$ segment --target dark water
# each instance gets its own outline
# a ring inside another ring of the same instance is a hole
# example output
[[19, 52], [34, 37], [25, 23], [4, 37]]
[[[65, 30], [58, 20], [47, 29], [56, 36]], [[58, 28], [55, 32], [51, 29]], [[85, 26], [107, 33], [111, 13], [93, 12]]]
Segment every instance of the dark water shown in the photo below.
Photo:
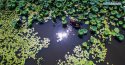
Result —
[[[97, 64], [100, 65], [108, 65], [105, 63], [109, 62], [109, 65], [113, 65], [111, 64], [116, 65], [125, 65], [125, 40], [121, 42], [117, 40], [115, 40], [117, 39], [113, 37], [112, 42], [112, 44], [107, 44], [106, 46], [108, 50], [107, 51], [107, 55], [105, 61], [105, 62]], [[121, 29], [119, 30], [122, 32], [119, 32], [125, 35], [125, 30]]]
[[[34, 30], [38, 32], [38, 36], [42, 37], [40, 38], [46, 37], [50, 39], [51, 41], [51, 42], [48, 48], [43, 49], [39, 51], [39, 53], [35, 56], [38, 57], [43, 57], [43, 60], [41, 61], [41, 65], [56, 65], [57, 61], [57, 60], [62, 59], [64, 60], [64, 55], [68, 52], [73, 53], [73, 50], [75, 46], [83, 44], [81, 43], [87, 41], [90, 37], [90, 33], [89, 33], [86, 35], [82, 37], [84, 38], [80, 39], [77, 35], [77, 30], [73, 28], [70, 26], [69, 24], [67, 28], [63, 28], [61, 22], [60, 24], [60, 20], [58, 20], [58, 21], [55, 25], [50, 21], [44, 24], [38, 24], [34, 23], [33, 27], [36, 29]], [[106, 46], [108, 49], [106, 60], [106, 62], [104, 62], [97, 65], [106, 65], [106, 63], [108, 60], [109, 64], [110, 65], [114, 64], [115, 65], [125, 65], [125, 41], [121, 42], [119, 42], [115, 40], [111, 43], [113, 43], [112, 45], [108, 45]], [[62, 41], [58, 42], [57, 41], [57, 37], [56, 33], [61, 32], [66, 32], [68, 28], [72, 28], [72, 29], [73, 30], [68, 32], [68, 37], [63, 39]], [[26, 63], [25, 65], [37, 65], [36, 62], [37, 61], [32, 59], [28, 59], [27, 58]], [[82, 25], [87, 28], [88, 26], [86, 25]]]

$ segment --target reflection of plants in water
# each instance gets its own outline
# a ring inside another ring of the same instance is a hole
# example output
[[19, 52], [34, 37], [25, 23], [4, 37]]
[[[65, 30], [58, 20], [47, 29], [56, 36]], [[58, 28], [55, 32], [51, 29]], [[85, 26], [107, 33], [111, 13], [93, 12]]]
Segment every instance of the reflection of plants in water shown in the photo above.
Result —
[[[19, 28], [21, 29], [17, 29], [13, 28], [17, 25], [14, 24], [17, 22], [12, 21], [15, 23], [10, 22], [13, 20], [14, 17], [16, 19], [17, 18], [15, 14], [16, 13], [10, 12], [9, 14], [11, 15], [6, 16], [9, 18], [5, 18], [4, 15], [0, 18], [0, 23], [2, 26], [0, 28], [0, 56], [1, 58], [0, 65], [5, 65], [3, 64], [10, 65], [23, 65], [25, 64], [25, 60], [28, 58], [38, 59], [34, 56], [38, 53], [38, 51], [45, 47], [46, 48], [47, 48], [50, 41], [49, 42], [48, 38], [45, 38], [42, 43], [40, 40], [40, 37], [37, 37], [36, 34], [38, 33], [33, 33], [34, 31], [34, 29], [28, 29], [24, 27]], [[13, 14], [10, 14], [11, 13]]]

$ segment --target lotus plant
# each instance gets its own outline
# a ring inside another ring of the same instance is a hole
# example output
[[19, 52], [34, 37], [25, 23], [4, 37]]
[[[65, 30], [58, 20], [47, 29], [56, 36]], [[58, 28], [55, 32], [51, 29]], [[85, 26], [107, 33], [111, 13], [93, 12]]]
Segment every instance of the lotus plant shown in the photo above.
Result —
[[63, 27], [66, 27], [68, 22], [67, 23], [66, 17], [62, 17], [62, 21]]
[[125, 28], [125, 24], [124, 23], [122, 27], [123, 27], [124, 30]]
[[124, 39], [124, 35], [119, 33], [119, 34], [116, 35], [117, 39], [121, 41], [125, 40]]
[[87, 34], [88, 30], [84, 28], [83, 29], [79, 29], [78, 31], [78, 35], [83, 36], [81, 35]]

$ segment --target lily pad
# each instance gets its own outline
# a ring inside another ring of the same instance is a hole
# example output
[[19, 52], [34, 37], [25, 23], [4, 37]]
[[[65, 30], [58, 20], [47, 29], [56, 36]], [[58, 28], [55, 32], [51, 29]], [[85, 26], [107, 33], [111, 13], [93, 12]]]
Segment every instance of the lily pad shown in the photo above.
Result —
[[98, 12], [100, 10], [95, 6], [93, 6], [92, 9], [94, 12]]
[[125, 29], [125, 25], [124, 23], [122, 27]]
[[96, 26], [92, 26], [90, 27], [91, 31], [95, 31], [93, 32], [97, 31], [97, 27]]
[[117, 36], [118, 40], [123, 41], [124, 39], [124, 35], [122, 34], [117, 34]]
[[120, 32], [119, 28], [115, 28], [114, 30], [117, 34], [118, 33]]
[[86, 29], [79, 29], [78, 32], [79, 35], [83, 35], [87, 33], [89, 31]]
[[62, 17], [62, 23], [63, 25], [67, 24], [67, 22], [66, 17]]

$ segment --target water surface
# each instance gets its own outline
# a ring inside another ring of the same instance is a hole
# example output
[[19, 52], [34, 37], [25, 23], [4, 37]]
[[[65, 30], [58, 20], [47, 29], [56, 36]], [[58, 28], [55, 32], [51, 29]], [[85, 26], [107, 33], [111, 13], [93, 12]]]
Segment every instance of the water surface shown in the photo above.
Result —
[[[73, 53], [73, 50], [75, 46], [80, 45], [84, 42], [88, 40], [89, 40], [91, 34], [89, 33], [86, 34], [88, 35], [84, 35], [83, 38], [79, 38], [77, 34], [77, 29], [72, 28], [72, 27], [73, 26], [69, 25], [65, 28], [63, 28], [63, 27], [60, 20], [57, 20], [57, 24], [56, 22], [55, 24], [50, 21], [48, 21], [48, 22], [44, 24], [40, 24], [34, 23], [33, 26], [36, 32], [38, 32], [38, 36], [40, 36], [43, 40], [44, 36], [45, 38], [49, 38], [51, 41], [51, 42], [48, 48], [43, 49], [39, 51], [39, 53], [35, 56], [38, 57], [43, 57], [43, 60], [41, 61], [41, 65], [56, 65], [58, 60], [60, 59], [64, 60], [64, 57], [67, 52]], [[112, 43], [114, 44], [108, 45], [105, 46], [109, 49], [108, 50], [105, 62], [97, 64], [98, 65], [106, 65], [107, 61], [110, 63], [109, 65], [113, 65], [111, 64], [117, 65], [125, 65], [125, 41], [121, 42], [116, 41], [118, 40], [113, 39]], [[26, 64], [27, 65], [37, 65], [36, 62], [36, 60], [31, 59], [27, 59]], [[58, 36], [57, 33], [65, 33], [63, 39], [62, 37], [61, 41], [56, 41], [58, 40]], [[88, 26], [84, 24], [85, 25], [81, 25], [85, 28], [88, 28]], [[121, 32], [124, 33], [125, 33], [125, 32]]]

